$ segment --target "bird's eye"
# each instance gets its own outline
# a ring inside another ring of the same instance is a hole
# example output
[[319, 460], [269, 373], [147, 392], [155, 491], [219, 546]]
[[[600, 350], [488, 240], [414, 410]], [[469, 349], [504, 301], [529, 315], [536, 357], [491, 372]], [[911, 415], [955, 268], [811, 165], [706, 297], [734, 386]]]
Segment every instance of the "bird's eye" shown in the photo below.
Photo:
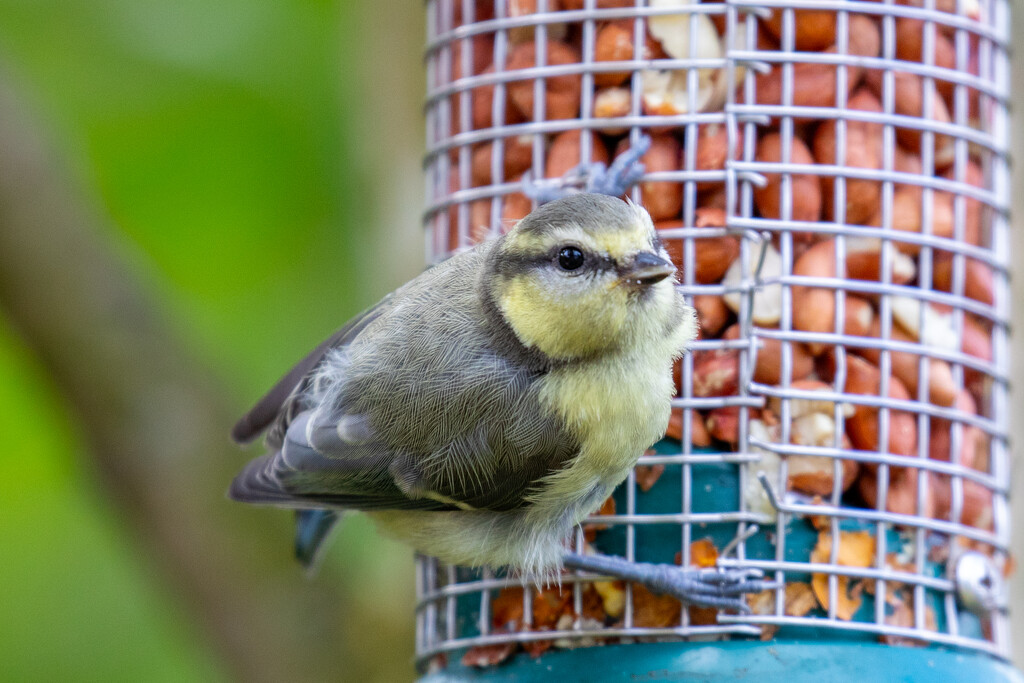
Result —
[[585, 257], [582, 251], [576, 247], [568, 246], [563, 248], [559, 251], [558, 258], [559, 267], [567, 271], [571, 271], [579, 269], [584, 263]]

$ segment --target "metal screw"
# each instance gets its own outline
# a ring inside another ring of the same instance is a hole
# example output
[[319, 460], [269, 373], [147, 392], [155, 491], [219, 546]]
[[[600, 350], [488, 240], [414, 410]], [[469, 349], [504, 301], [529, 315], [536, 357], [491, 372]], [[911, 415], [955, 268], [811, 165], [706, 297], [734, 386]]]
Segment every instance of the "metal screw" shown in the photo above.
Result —
[[1003, 590], [1001, 578], [986, 555], [976, 551], [965, 551], [955, 561], [953, 571], [958, 601], [961, 607], [975, 614], [984, 615], [1000, 608]]

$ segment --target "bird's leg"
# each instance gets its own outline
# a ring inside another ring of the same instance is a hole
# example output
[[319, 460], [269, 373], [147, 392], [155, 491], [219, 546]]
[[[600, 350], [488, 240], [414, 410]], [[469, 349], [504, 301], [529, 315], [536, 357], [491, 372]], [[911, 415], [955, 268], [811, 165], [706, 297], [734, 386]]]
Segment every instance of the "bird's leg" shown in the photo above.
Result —
[[609, 576], [642, 584], [655, 593], [670, 595], [680, 600], [694, 605], [736, 610], [742, 613], [749, 613], [749, 607], [743, 598], [744, 594], [779, 588], [779, 583], [763, 579], [763, 571], [756, 569], [697, 568], [686, 568], [673, 565], [631, 562], [620, 557], [566, 553], [562, 559], [565, 567]]
[[561, 198], [581, 189], [587, 192], [604, 194], [612, 196], [621, 196], [640, 180], [645, 171], [644, 165], [639, 161], [651, 146], [651, 139], [647, 136], [641, 136], [637, 143], [622, 153], [608, 166], [601, 162], [584, 163], [573, 168], [560, 178], [550, 179], [533, 179], [531, 175], [525, 173], [522, 181], [524, 195], [542, 204]]

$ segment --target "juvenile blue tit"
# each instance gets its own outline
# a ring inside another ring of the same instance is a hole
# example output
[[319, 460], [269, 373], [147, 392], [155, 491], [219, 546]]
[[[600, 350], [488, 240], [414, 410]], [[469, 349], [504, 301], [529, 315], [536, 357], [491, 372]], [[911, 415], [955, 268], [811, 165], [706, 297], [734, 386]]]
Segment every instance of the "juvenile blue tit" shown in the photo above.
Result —
[[298, 553], [308, 561], [340, 510], [365, 511], [383, 531], [451, 565], [510, 567], [536, 577], [550, 577], [560, 570], [566, 541], [574, 526], [599, 507], [647, 448], [665, 434], [673, 394], [672, 365], [697, 335], [695, 314], [675, 288], [674, 268], [644, 208], [607, 195], [575, 194], [537, 208], [507, 234], [459, 254], [420, 275], [347, 324], [284, 377], [233, 429], [234, 439], [246, 443], [265, 430], [269, 453], [251, 462], [230, 486], [234, 500], [300, 509]]

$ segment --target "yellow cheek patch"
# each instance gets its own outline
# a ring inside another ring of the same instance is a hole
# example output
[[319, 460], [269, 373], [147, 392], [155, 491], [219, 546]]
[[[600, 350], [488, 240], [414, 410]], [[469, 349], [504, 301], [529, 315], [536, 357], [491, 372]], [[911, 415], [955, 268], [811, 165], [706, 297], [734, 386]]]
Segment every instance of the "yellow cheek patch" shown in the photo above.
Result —
[[550, 357], [563, 359], [586, 356], [608, 348], [617, 342], [628, 312], [626, 292], [616, 287], [588, 287], [566, 292], [550, 292], [544, 282], [530, 276], [516, 276], [510, 280], [497, 297], [499, 307], [506, 320], [524, 345], [538, 349]]

